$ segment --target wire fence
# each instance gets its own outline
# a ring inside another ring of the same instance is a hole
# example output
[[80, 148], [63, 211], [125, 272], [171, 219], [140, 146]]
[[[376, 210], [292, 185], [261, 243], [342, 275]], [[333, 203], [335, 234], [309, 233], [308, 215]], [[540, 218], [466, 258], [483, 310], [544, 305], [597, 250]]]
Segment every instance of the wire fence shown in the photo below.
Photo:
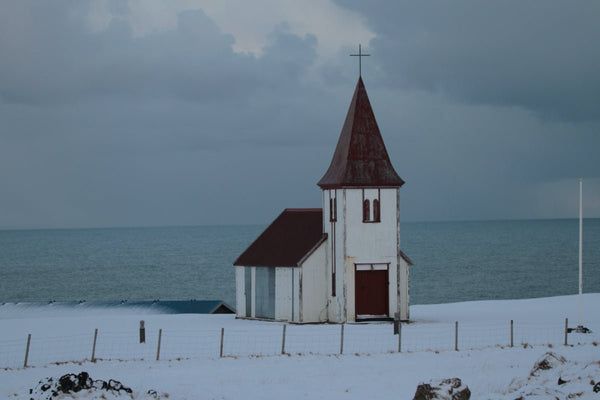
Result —
[[399, 334], [394, 334], [390, 323], [325, 325], [291, 325], [269, 324], [245, 328], [197, 329], [193, 330], [167, 329], [144, 331], [144, 342], [140, 343], [141, 334], [136, 330], [116, 332], [96, 330], [87, 334], [78, 334], [55, 337], [33, 337], [29, 334], [22, 339], [0, 340], [0, 368], [16, 368], [73, 362], [108, 360], [172, 360], [205, 358], [316, 354], [321, 355], [354, 354], [376, 354], [400, 352], [461, 351], [490, 347], [501, 347], [600, 343], [600, 337], [597, 333], [579, 334], [568, 331], [566, 321], [549, 324], [516, 324], [509, 320], [505, 324], [497, 323], [464, 323], [400, 324]]

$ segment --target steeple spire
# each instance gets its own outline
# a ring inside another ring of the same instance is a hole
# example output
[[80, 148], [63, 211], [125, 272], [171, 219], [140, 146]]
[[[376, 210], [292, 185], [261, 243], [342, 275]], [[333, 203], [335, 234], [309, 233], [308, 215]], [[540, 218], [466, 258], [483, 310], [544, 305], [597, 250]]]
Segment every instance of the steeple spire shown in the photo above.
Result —
[[346, 187], [401, 187], [405, 182], [398, 176], [391, 163], [372, 110], [362, 78], [359, 76], [358, 82], [329, 168], [318, 184], [323, 189]]

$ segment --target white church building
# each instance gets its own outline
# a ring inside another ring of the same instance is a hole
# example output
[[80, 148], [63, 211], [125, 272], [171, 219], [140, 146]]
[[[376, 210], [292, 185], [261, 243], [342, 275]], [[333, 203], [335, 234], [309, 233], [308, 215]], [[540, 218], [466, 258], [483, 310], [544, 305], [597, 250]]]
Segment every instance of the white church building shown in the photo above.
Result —
[[391, 318], [398, 312], [401, 320], [409, 320], [409, 268], [411, 261], [400, 249], [400, 188], [404, 183], [392, 166], [372, 110], [362, 78], [360, 76], [329, 168], [318, 184], [322, 191], [323, 209], [285, 209], [248, 248], [235, 262], [237, 317], [267, 319], [300, 323], [330, 322], [338, 323]]

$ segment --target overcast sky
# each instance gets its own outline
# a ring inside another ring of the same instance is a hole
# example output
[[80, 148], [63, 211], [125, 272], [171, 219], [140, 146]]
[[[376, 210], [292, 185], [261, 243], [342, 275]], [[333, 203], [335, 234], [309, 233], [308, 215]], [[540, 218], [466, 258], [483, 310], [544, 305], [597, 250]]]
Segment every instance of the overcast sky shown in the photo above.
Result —
[[241, 0], [233, 1], [141, 1], [24, 1], [0, 0], [0, 228], [81, 227], [268, 223], [286, 207], [320, 207], [321, 196], [317, 184], [330, 162], [358, 76], [357, 58], [348, 56], [361, 44], [371, 56], [363, 60], [363, 78], [392, 163], [406, 183], [401, 190], [401, 219], [408, 221], [578, 217], [578, 177], [584, 177], [584, 216], [600, 218], [600, 1], [468, 1], [406, 2]]

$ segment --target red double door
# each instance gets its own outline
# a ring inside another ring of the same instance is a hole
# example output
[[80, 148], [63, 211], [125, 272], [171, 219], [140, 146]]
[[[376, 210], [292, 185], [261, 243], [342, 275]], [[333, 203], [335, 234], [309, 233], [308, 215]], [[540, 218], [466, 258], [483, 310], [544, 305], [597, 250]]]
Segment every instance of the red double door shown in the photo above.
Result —
[[356, 268], [355, 273], [355, 309], [357, 317], [388, 317], [389, 313], [388, 306], [389, 302], [388, 283], [388, 269], [367, 270], [363, 270]]

